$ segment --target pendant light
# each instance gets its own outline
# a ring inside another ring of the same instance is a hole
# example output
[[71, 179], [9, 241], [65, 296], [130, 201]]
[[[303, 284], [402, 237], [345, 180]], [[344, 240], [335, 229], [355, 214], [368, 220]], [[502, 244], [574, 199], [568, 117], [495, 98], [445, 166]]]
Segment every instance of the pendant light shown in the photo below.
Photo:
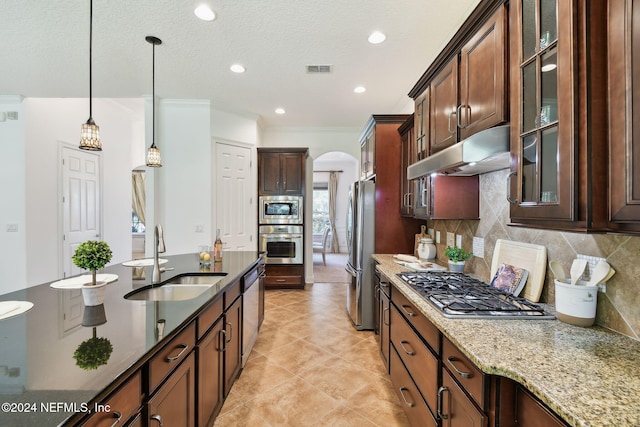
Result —
[[147, 36], [145, 40], [152, 45], [153, 54], [152, 59], [152, 130], [152, 143], [148, 150], [146, 165], [150, 167], [162, 167], [160, 152], [155, 143], [155, 72], [155, 46], [161, 44], [162, 42], [159, 38], [152, 36]]
[[79, 148], [84, 150], [97, 151], [102, 151], [102, 147], [99, 135], [99, 126], [96, 125], [92, 117], [92, 19], [93, 13], [92, 0], [90, 0], [90, 23], [89, 46], [89, 119], [82, 126], [80, 143]]

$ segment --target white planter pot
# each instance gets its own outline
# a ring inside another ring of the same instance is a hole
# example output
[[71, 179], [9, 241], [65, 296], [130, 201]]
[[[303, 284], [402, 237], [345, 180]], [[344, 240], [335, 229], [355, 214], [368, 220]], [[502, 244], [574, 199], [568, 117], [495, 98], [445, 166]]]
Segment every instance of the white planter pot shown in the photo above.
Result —
[[466, 261], [462, 261], [454, 262], [450, 261], [448, 262], [449, 270], [452, 272], [464, 272], [465, 265]]
[[95, 306], [103, 304], [106, 291], [107, 282], [99, 282], [95, 285], [88, 285], [86, 284], [82, 286], [82, 293], [85, 306]]

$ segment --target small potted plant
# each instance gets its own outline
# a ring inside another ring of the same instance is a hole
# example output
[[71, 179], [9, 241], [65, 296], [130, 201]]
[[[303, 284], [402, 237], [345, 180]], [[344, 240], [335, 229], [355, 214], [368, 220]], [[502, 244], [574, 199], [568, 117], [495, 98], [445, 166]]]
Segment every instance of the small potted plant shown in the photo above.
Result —
[[464, 249], [456, 246], [452, 247], [448, 245], [445, 251], [445, 255], [449, 260], [449, 270], [453, 272], [463, 272], [464, 270], [466, 260], [470, 258], [473, 254], [465, 251]]
[[96, 328], [93, 326], [93, 336], [90, 338], [82, 342], [74, 352], [73, 356], [76, 361], [76, 365], [85, 370], [93, 370], [98, 369], [98, 367], [107, 363], [113, 350], [113, 347], [109, 339], [101, 337], [97, 337]]
[[84, 302], [86, 306], [94, 306], [102, 304], [104, 300], [106, 282], [96, 282], [96, 271], [103, 268], [112, 258], [112, 252], [106, 242], [96, 241], [85, 241], [78, 246], [72, 258], [75, 265], [86, 270], [90, 270], [92, 274], [92, 281], [83, 285], [82, 289]]

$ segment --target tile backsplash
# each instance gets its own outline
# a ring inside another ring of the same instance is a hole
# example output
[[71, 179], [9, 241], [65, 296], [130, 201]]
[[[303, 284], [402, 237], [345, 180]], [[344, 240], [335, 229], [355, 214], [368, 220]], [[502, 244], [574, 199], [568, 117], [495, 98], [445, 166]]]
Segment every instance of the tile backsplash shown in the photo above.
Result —
[[[428, 227], [446, 236], [448, 232], [463, 235], [463, 248], [469, 252], [473, 250], [473, 236], [484, 238], [484, 258], [474, 257], [467, 261], [465, 272], [477, 275], [486, 281], [490, 281], [490, 270], [493, 251], [497, 239], [505, 239], [547, 246], [548, 260], [557, 260], [568, 271], [577, 254], [605, 258], [617, 273], [607, 282], [606, 293], [599, 293], [598, 300], [596, 324], [611, 329], [640, 341], [640, 237], [616, 234], [590, 234], [553, 231], [509, 226], [509, 206], [505, 194], [508, 169], [480, 176], [480, 220], [436, 220], [428, 221]], [[555, 292], [552, 272], [548, 267], [541, 300], [551, 304], [555, 303]], [[439, 261], [446, 264], [444, 253], [447, 239], [443, 238], [437, 246], [437, 256]]]

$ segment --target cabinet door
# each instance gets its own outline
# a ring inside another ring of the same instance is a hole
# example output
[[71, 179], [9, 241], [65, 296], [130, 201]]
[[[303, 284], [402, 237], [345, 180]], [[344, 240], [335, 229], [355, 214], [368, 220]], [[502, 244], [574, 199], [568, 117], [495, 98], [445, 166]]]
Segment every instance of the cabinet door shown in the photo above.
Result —
[[189, 427], [195, 425], [195, 372], [194, 353], [192, 352], [169, 377], [165, 383], [161, 386], [147, 404], [148, 412], [147, 426], [178, 426]]
[[216, 416], [222, 406], [223, 402], [222, 376], [223, 362], [222, 339], [223, 319], [219, 319], [218, 321], [197, 346], [198, 356], [198, 426], [205, 426], [210, 425], [210, 421]]
[[401, 153], [402, 151], [400, 176], [402, 201], [401, 199], [401, 215], [411, 217], [413, 214], [413, 183], [407, 177], [407, 167], [416, 161], [415, 150], [415, 143], [413, 119], [412, 117], [412, 123], [405, 128], [401, 133]]
[[631, 0], [609, 0], [608, 28], [609, 34], [608, 56], [609, 72], [609, 131], [610, 153], [609, 167], [610, 179], [609, 187], [610, 197], [609, 221], [611, 229], [622, 229], [640, 231], [640, 61], [640, 4]]
[[259, 158], [259, 168], [260, 172], [259, 187], [259, 195], [277, 195], [280, 191], [280, 153], [260, 153]]
[[281, 185], [280, 194], [285, 195], [299, 195], [303, 193], [303, 189], [302, 187], [304, 180], [303, 171], [304, 161], [304, 156], [299, 153], [281, 153], [280, 165]]
[[366, 179], [372, 176], [375, 172], [375, 125], [370, 132], [365, 136], [361, 143], [361, 179]]
[[460, 103], [458, 107], [456, 116], [461, 140], [466, 138], [481, 130], [489, 128], [504, 122], [506, 118], [505, 67], [506, 44], [505, 39], [505, 7], [500, 7], [478, 32], [461, 50], [460, 65]]
[[[380, 346], [380, 354], [386, 369], [386, 372], [389, 372], [389, 362], [390, 340], [390, 305], [389, 296], [380, 287], [379, 294], [379, 310], [380, 316], [379, 320]], [[381, 280], [389, 280], [383, 277], [382, 276]]]
[[109, 406], [109, 411], [96, 412], [86, 421], [81, 425], [84, 427], [106, 427], [118, 424], [123, 423], [134, 414], [139, 411], [142, 402], [141, 381], [141, 374], [139, 371], [116, 392], [101, 404]]
[[524, 222], [528, 219], [543, 221], [565, 220], [572, 221], [576, 219], [576, 165], [577, 137], [574, 132], [575, 124], [575, 81], [577, 77], [573, 46], [577, 31], [574, 16], [574, 1], [543, 0], [539, 2], [521, 1], [511, 3], [511, 83], [511, 130], [512, 158], [517, 160], [511, 183], [509, 201], [512, 222]]
[[430, 88], [428, 87], [415, 101], [414, 125], [415, 143], [415, 158], [411, 163], [424, 159], [429, 155], [430, 121]]
[[241, 367], [241, 354], [242, 308], [242, 298], [238, 298], [225, 313], [224, 336], [224, 397], [228, 396], [230, 390], [237, 377]]
[[434, 78], [430, 86], [430, 154], [433, 154], [456, 143], [457, 141], [457, 124], [456, 111], [458, 103], [458, 58], [456, 55]]
[[443, 427], [486, 427], [488, 423], [488, 419], [484, 413], [480, 411], [451, 377], [447, 370], [443, 368], [442, 385], [438, 392], [439, 404], [438, 412], [441, 419]]

